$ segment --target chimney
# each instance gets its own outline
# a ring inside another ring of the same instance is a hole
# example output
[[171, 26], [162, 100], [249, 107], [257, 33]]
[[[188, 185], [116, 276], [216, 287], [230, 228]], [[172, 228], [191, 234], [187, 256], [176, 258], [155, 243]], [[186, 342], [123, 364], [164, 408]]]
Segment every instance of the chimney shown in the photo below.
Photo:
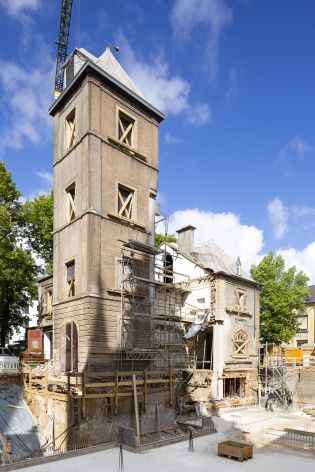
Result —
[[194, 250], [194, 231], [196, 228], [191, 225], [188, 225], [178, 230], [177, 231], [178, 237], [177, 241], [178, 249], [188, 255], [191, 255]]

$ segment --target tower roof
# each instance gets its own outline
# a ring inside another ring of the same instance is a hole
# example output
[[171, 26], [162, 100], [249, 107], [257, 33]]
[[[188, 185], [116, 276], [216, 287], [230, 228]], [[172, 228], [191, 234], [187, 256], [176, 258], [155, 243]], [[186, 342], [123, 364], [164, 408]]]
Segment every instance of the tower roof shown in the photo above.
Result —
[[134, 83], [127, 73], [112, 53], [109, 47], [107, 47], [101, 56], [97, 57], [92, 54], [83, 48], [76, 48], [71, 54], [64, 65], [65, 68], [71, 60], [74, 54], [80, 54], [83, 58], [82, 65], [85, 63], [84, 58], [91, 61], [123, 85], [138, 95], [142, 98], [144, 98], [142, 93], [138, 87]]
[[127, 73], [119, 63], [108, 47], [107, 47], [104, 52], [97, 60], [96, 64], [113, 77], [128, 88], [141, 97], [144, 98], [142, 93], [138, 87], [134, 83]]
[[67, 67], [75, 55], [76, 57], [76, 64], [72, 81], [68, 84], [60, 96], [49, 110], [50, 114], [53, 114], [58, 106], [65, 98], [69, 91], [80, 78], [84, 76], [89, 71], [94, 71], [97, 75], [102, 77], [104, 81], [109, 82], [117, 89], [154, 113], [160, 122], [164, 119], [164, 114], [158, 110], [144, 99], [143, 94], [114, 56], [108, 46], [100, 57], [95, 56], [83, 48], [75, 48], [70, 55], [64, 65], [64, 68], [68, 68]]

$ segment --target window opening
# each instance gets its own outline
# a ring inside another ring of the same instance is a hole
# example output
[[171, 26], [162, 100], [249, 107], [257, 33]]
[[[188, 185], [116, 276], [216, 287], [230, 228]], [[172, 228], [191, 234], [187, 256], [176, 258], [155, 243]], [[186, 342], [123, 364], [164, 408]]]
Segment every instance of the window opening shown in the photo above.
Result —
[[241, 312], [244, 312], [246, 307], [246, 292], [243, 290], [238, 289], [235, 291], [236, 299], [236, 305], [237, 309]]
[[132, 146], [133, 134], [134, 120], [121, 112], [119, 112], [118, 121], [118, 138], [120, 142], [126, 144], [130, 146]]
[[68, 221], [72, 221], [76, 216], [76, 197], [75, 184], [72, 184], [71, 186], [66, 189], [68, 201]]
[[133, 208], [134, 202], [134, 191], [125, 187], [121, 185], [118, 185], [118, 214], [123, 217], [130, 219], [132, 219], [133, 214], [134, 212]]
[[167, 253], [166, 253], [164, 257], [163, 266], [164, 264], [164, 283], [173, 283], [173, 258], [171, 254]]
[[67, 270], [67, 296], [70, 297], [75, 295], [75, 261], [72, 261], [66, 264]]
[[66, 149], [68, 150], [72, 148], [76, 143], [76, 126], [75, 113], [75, 109], [67, 116], [66, 121]]
[[48, 291], [46, 294], [46, 313], [49, 315], [53, 314], [52, 313], [52, 291]]
[[298, 328], [298, 332], [302, 333], [308, 331], [308, 315], [298, 316], [299, 327]]
[[243, 378], [225, 378], [223, 381], [223, 395], [225, 398], [228, 397], [244, 397], [245, 395], [245, 379]]
[[64, 325], [64, 328], [62, 337], [61, 356], [61, 370], [67, 372], [73, 372], [77, 371], [78, 357], [78, 341], [77, 328], [75, 322], [69, 322]]
[[133, 260], [133, 265], [131, 265], [131, 260], [127, 258], [122, 258], [124, 259], [117, 259], [116, 272], [116, 287], [119, 289], [124, 288], [125, 291], [131, 291], [131, 281], [130, 279], [133, 272], [134, 274], [135, 266], [135, 260]]

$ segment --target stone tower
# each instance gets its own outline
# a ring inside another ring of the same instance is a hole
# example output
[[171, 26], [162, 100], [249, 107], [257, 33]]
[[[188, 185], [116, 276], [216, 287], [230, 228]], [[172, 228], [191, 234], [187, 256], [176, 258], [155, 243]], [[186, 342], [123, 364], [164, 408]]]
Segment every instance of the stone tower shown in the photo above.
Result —
[[49, 110], [54, 119], [54, 263], [53, 267], [54, 333], [53, 347], [54, 367], [57, 372], [80, 372], [87, 367], [91, 370], [113, 367], [113, 353], [120, 349], [121, 297], [121, 244], [130, 240], [136, 240], [148, 244], [153, 243], [155, 203], [158, 175], [158, 128], [164, 116], [143, 98], [141, 93], [108, 49], [98, 59], [83, 49], [75, 49], [65, 64], [65, 89]]

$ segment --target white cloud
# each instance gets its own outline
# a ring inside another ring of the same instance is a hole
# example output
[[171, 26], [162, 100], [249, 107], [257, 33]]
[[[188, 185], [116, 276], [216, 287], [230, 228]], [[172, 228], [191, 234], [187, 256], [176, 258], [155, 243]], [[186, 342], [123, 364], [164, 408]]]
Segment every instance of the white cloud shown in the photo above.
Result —
[[36, 187], [32, 189], [28, 195], [22, 197], [21, 200], [24, 201], [31, 199], [33, 199], [40, 195], [42, 195], [50, 193], [53, 187], [53, 174], [45, 170], [40, 170], [42, 171], [35, 171], [34, 173], [39, 179], [39, 183]]
[[303, 270], [310, 279], [310, 283], [315, 283], [315, 242], [312, 242], [304, 248], [300, 250], [294, 248], [284, 249], [280, 249], [275, 253], [280, 255], [284, 258], [287, 268], [295, 265], [298, 270]]
[[[206, 212], [198, 209], [189, 209], [181, 211], [177, 211], [171, 214], [169, 218], [168, 234], [176, 234], [176, 230], [188, 224], [191, 224], [196, 227], [195, 234], [195, 243], [198, 244], [209, 239], [214, 239], [219, 246], [229, 255], [236, 260], [239, 255], [244, 269], [248, 271], [253, 263], [258, 264], [265, 254], [262, 253], [264, 246], [262, 230], [252, 225], [250, 226], [242, 223], [239, 216], [230, 212], [224, 213], [214, 213], [210, 211]], [[315, 241], [300, 250], [293, 248], [276, 250], [275, 253], [280, 255], [284, 258], [287, 268], [295, 265], [298, 270], [302, 270], [310, 277], [310, 283], [315, 283]], [[164, 233], [163, 225], [160, 223], [158, 231]]]
[[230, 212], [226, 213], [216, 213], [208, 212], [197, 209], [189, 209], [181, 211], [176, 211], [170, 215], [168, 233], [172, 234], [182, 227], [191, 224], [196, 227], [195, 236], [195, 241], [197, 244], [210, 239], [214, 239], [218, 245], [222, 247], [230, 256], [235, 258], [240, 257], [242, 264], [246, 270], [249, 270], [252, 264], [259, 262], [261, 257], [260, 252], [263, 247], [263, 231], [254, 226], [249, 226], [241, 223], [239, 216]]
[[182, 142], [183, 141], [179, 138], [175, 136], [174, 136], [167, 132], [165, 135], [165, 140], [166, 144], [178, 144]]
[[43, 170], [41, 171], [36, 171], [35, 173], [42, 181], [46, 183], [50, 190], [52, 188], [53, 182], [53, 174], [47, 171]]
[[308, 206], [304, 205], [293, 205], [290, 209], [291, 212], [293, 216], [298, 217], [305, 217], [310, 216], [315, 214], [315, 208], [313, 207]]
[[204, 103], [197, 103], [193, 105], [192, 105], [187, 113], [187, 121], [194, 126], [199, 127], [197, 126], [202, 126], [208, 122], [210, 120], [211, 116], [211, 110], [208, 104]]
[[[189, 123], [195, 126], [200, 126], [206, 123], [210, 118], [210, 107], [205, 103], [198, 103], [195, 105], [189, 102], [189, 97], [191, 88], [189, 83], [179, 75], [172, 75], [167, 64], [160, 55], [155, 56], [151, 63], [138, 58], [123, 34], [117, 35], [117, 42], [120, 46], [120, 60], [125, 66], [128, 73], [143, 93], [146, 99], [156, 107], [165, 113], [176, 116], [181, 113], [185, 114]], [[189, 116], [194, 115], [195, 106], [200, 110], [199, 119], [191, 119]]]
[[171, 22], [174, 32], [175, 39], [184, 40], [188, 40], [194, 29], [199, 29], [203, 24], [207, 29], [207, 41], [205, 45], [205, 61], [209, 69], [211, 76], [215, 77], [217, 70], [218, 53], [219, 41], [222, 29], [233, 21], [233, 17], [232, 10], [225, 4], [224, 0], [176, 0], [171, 15]]
[[14, 17], [19, 17], [23, 14], [29, 11], [33, 11], [38, 9], [42, 1], [38, 0], [0, 0], [0, 6], [1, 6], [5, 9], [8, 14]]
[[28, 66], [24, 67], [13, 62], [5, 61], [0, 61], [0, 90], [2, 98], [2, 124], [0, 132], [0, 151], [6, 148], [22, 149], [28, 141], [33, 144], [39, 144], [51, 137], [51, 119], [48, 115], [48, 107], [52, 103], [53, 91], [53, 81], [55, 64], [48, 54], [42, 56], [41, 62], [36, 67]]
[[275, 238], [280, 239], [285, 236], [288, 229], [288, 221], [289, 213], [287, 208], [280, 199], [277, 197], [268, 203], [267, 209], [270, 222], [273, 227], [273, 233]]
[[34, 25], [34, 13], [39, 11], [41, 4], [41, 0], [0, 0], [0, 7], [2, 7], [7, 15], [21, 24], [23, 32], [22, 37], [22, 45], [27, 46], [32, 45], [34, 48], [34, 38], [35, 34], [32, 28]]
[[279, 160], [282, 161], [298, 157], [299, 158], [303, 158], [305, 154], [309, 153], [313, 151], [313, 148], [308, 144], [300, 137], [299, 136], [295, 136], [289, 143], [284, 146], [280, 152], [279, 156]]

